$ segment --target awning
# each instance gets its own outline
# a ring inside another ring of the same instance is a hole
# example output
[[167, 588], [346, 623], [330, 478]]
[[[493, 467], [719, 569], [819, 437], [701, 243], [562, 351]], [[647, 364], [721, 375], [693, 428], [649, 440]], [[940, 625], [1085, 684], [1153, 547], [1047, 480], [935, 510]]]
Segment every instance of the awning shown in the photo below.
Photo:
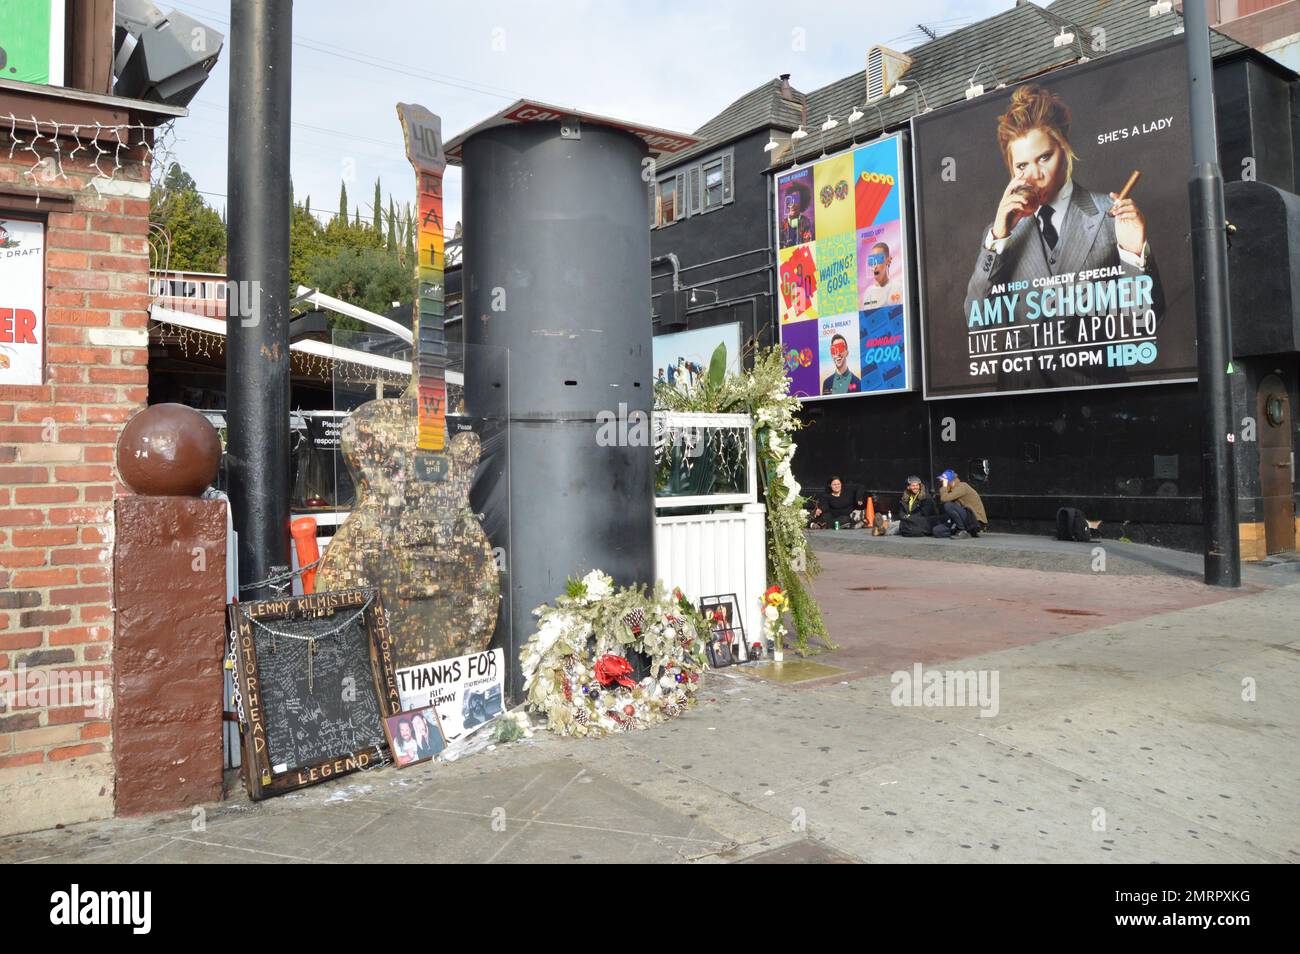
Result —
[[[411, 375], [411, 362], [389, 358], [312, 339], [305, 339], [290, 344], [290, 350], [331, 360], [351, 363], [405, 376]], [[155, 303], [150, 306], [150, 317], [154, 320], [175, 326], [226, 337], [226, 321], [171, 309]], [[447, 383], [463, 387], [465, 376], [460, 372], [448, 370], [445, 375]]]

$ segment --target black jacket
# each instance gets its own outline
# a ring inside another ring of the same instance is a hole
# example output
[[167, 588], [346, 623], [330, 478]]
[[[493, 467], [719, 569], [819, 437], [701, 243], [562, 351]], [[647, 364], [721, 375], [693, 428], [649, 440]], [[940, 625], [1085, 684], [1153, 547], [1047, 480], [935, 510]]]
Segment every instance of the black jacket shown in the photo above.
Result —
[[853, 511], [861, 508], [861, 497], [852, 492], [855, 488], [842, 488], [840, 495], [836, 496], [829, 493], [824, 494], [819, 498], [818, 505], [822, 512], [820, 519], [832, 521], [836, 520], [847, 521]]
[[938, 511], [936, 501], [923, 489], [909, 510], [909, 495], [905, 490], [900, 499], [898, 512], [901, 520], [911, 515], [918, 515], [924, 517], [938, 517]]

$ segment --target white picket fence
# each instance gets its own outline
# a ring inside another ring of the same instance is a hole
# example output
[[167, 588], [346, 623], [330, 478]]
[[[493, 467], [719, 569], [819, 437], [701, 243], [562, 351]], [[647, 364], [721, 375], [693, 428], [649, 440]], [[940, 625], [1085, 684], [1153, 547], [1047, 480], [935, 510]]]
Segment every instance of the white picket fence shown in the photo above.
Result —
[[731, 511], [689, 516], [658, 516], [655, 522], [655, 568], [658, 579], [668, 588], [678, 586], [692, 602], [698, 603], [702, 597], [736, 594], [743, 624], [746, 650], [754, 642], [763, 642], [760, 600], [766, 587], [765, 542], [765, 507], [761, 504], [745, 504], [740, 512]]

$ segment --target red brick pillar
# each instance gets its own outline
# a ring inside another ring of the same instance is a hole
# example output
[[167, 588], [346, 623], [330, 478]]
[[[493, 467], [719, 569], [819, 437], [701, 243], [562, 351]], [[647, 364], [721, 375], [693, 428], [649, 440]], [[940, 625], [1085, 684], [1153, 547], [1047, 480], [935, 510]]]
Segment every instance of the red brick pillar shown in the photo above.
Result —
[[113, 776], [108, 708], [84, 704], [100, 683], [111, 686], [113, 498], [122, 491], [113, 467], [114, 447], [123, 425], [147, 401], [149, 164], [146, 157], [125, 154], [113, 177], [100, 174], [114, 167], [110, 133], [109, 159], [94, 170], [95, 150], [87, 144], [74, 159], [65, 143], [62, 165], [66, 175], [37, 183], [27, 176], [33, 157], [0, 147], [0, 209], [11, 209], [14, 194], [33, 194], [39, 183], [43, 202], [27, 215], [46, 221], [45, 367], [42, 385], [0, 385], [0, 835], [112, 816]]
[[135, 814], [179, 808], [220, 799], [222, 783], [222, 708], [226, 581], [226, 503], [192, 498], [134, 496], [116, 500], [114, 686], [113, 746], [117, 814]]

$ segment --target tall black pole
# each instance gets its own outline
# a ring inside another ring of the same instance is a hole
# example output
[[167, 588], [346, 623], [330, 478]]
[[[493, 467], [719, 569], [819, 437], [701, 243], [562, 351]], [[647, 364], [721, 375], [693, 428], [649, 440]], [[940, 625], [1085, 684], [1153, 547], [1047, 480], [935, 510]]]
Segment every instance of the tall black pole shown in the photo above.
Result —
[[1223, 182], [1218, 160], [1208, 17], [1204, 0], [1183, 4], [1190, 96], [1190, 125], [1193, 165], [1189, 186], [1198, 356], [1198, 386], [1201, 408], [1202, 488], [1204, 531], [1204, 579], [1208, 585], [1240, 587], [1240, 561], [1233, 434], [1233, 413], [1227, 371], [1231, 357], [1226, 229]]
[[287, 570], [289, 562], [290, 441], [289, 424], [289, 187], [292, 0], [232, 0], [228, 151], [228, 219], [227, 374], [228, 474], [234, 526], [238, 536], [239, 576], [242, 600], [274, 595], [269, 587], [242, 588]]

